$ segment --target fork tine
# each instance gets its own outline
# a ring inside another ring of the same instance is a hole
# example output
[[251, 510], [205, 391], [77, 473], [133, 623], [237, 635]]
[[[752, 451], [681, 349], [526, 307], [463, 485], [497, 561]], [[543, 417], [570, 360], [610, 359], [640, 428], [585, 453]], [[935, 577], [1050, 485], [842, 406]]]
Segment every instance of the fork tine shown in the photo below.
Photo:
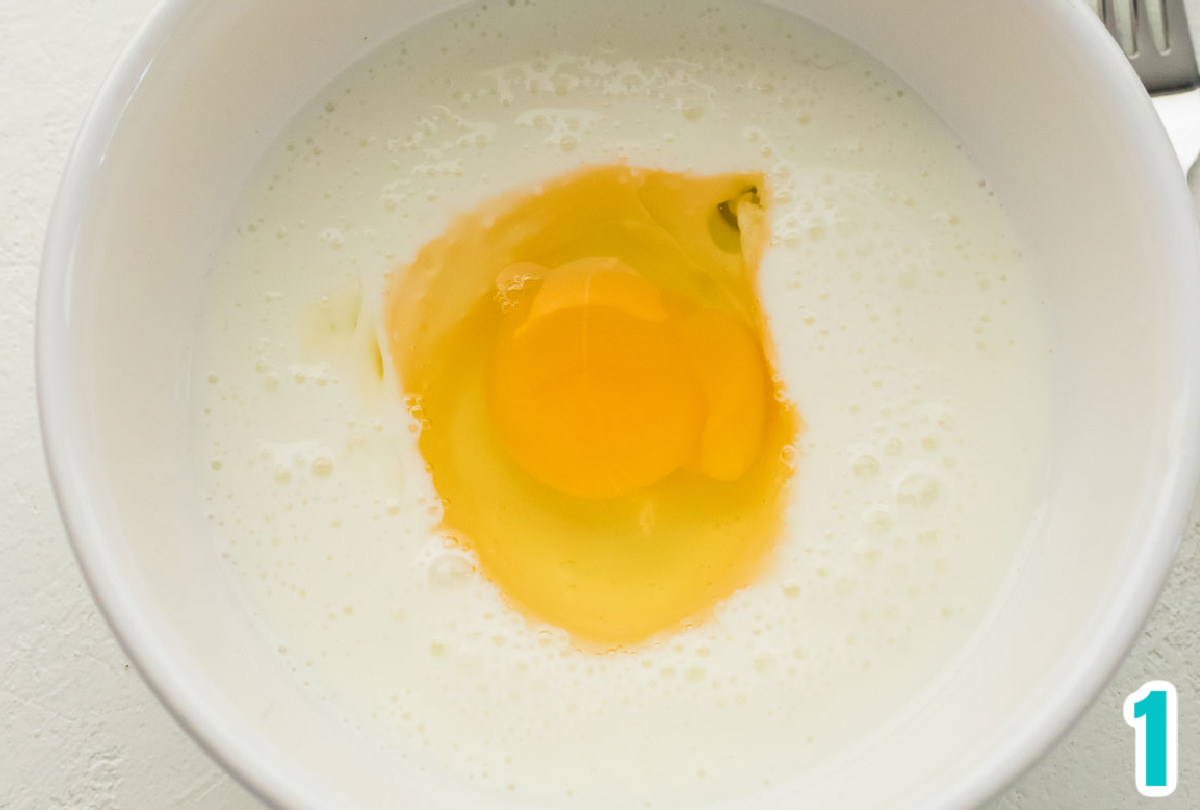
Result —
[[1134, 56], [1148, 51], [1157, 53], [1157, 48], [1154, 38], [1148, 4], [1155, 0], [1132, 0], [1133, 46]]
[[1166, 52], [1159, 55], [1161, 79], [1155, 87], [1151, 87], [1151, 82], [1146, 82], [1151, 92], [1178, 91], [1196, 87], [1200, 82], [1200, 69], [1197, 64], [1194, 46], [1188, 23], [1184, 0], [1163, 0], [1162, 13], [1165, 32]]
[[1162, 16], [1168, 53], [1179, 47], [1185, 47], [1191, 50], [1191, 39], [1188, 31], [1184, 0], [1164, 0]]
[[[1106, 27], [1121, 47], [1145, 87], [1151, 95], [1177, 94], [1200, 89], [1200, 69], [1197, 64], [1195, 47], [1188, 25], [1185, 0], [1099, 0], [1095, 5]], [[1158, 11], [1163, 27], [1161, 38], [1155, 36], [1152, 11]], [[1151, 3], [1157, 3], [1154, 9], [1149, 8]]]
[[1118, 20], [1115, 5], [1120, 0], [1100, 0], [1100, 11], [1104, 22], [1111, 36], [1119, 42], [1121, 42]]

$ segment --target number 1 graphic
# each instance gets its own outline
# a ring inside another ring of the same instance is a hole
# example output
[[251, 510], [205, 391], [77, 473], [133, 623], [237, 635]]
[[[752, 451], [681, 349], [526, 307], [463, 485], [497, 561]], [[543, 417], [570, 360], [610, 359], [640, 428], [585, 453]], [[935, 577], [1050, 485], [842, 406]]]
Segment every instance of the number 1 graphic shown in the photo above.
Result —
[[1147, 797], [1166, 797], [1176, 789], [1178, 765], [1178, 705], [1176, 689], [1170, 682], [1152, 680], [1127, 697], [1124, 704], [1124, 720], [1135, 729], [1135, 781], [1138, 792]]

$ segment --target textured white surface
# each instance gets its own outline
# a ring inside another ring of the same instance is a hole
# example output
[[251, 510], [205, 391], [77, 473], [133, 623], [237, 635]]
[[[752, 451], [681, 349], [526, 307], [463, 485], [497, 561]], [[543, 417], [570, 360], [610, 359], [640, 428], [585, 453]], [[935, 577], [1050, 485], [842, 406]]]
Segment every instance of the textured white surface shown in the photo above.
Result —
[[[33, 309], [42, 237], [57, 181], [74, 133], [105, 72], [154, 0], [0, 0], [0, 290], [0, 561], [0, 809], [86, 808], [90, 810], [248, 810], [262, 806], [228, 777], [183, 733], [137, 677], [97, 612], [74, 563], [55, 510], [41, 456], [36, 419], [33, 376]], [[1200, 774], [1190, 766], [1200, 748], [1197, 690], [1200, 682], [1200, 518], [1196, 511], [1166, 592], [1134, 650], [1097, 703], [1068, 737], [1025, 777], [991, 805], [989, 810], [1121, 810], [1145, 805], [1164, 809], [1200, 806]], [[1152, 677], [1174, 681], [1180, 692], [1180, 789], [1168, 800], [1140, 798], [1132, 787], [1132, 735], [1120, 715], [1124, 696]]]

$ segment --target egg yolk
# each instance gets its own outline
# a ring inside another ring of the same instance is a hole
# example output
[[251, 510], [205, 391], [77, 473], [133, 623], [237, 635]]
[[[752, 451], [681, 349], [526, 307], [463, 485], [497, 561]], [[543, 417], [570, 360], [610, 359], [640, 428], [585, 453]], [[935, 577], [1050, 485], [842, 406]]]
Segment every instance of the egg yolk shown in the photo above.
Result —
[[760, 174], [701, 176], [611, 166], [579, 170], [528, 191], [510, 193], [458, 218], [393, 277], [386, 304], [391, 355], [406, 395], [422, 423], [419, 446], [442, 500], [445, 532], [476, 552], [482, 571], [517, 609], [571, 632], [578, 642], [620, 647], [701, 619], [717, 602], [753, 580], [779, 531], [793, 443], [801, 423], [771, 375], [772, 350], [757, 293], [756, 269], [767, 239]]

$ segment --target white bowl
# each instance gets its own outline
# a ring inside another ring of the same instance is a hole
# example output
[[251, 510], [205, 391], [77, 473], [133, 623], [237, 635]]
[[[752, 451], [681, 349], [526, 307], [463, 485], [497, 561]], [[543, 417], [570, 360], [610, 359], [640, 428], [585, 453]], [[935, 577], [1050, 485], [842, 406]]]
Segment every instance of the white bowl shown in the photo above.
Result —
[[[867, 744], [738, 806], [944, 809], [973, 807], [1041, 754], [1090, 702], [1123, 656], [1152, 604], [1173, 556], [1197, 475], [1200, 266], [1192, 207], [1174, 157], [1140, 84], [1108, 35], [1083, 5], [1039, 0], [928, 0], [777, 0], [861, 45], [904, 77], [961, 134], [1003, 198], [1041, 265], [1053, 347], [1055, 426], [1044, 510], [1004, 601], [938, 687], [936, 700], [894, 719]], [[69, 161], [46, 244], [38, 316], [38, 381], [47, 453], [64, 519], [96, 599], [148, 682], [194, 736], [246, 784], [273, 803], [290, 808], [511, 806], [383, 758], [312, 699], [267, 649], [224, 577], [203, 525], [188, 461], [188, 368], [197, 288], [243, 180], [283, 125], [326, 82], [372, 47], [453, 2], [449, 0], [259, 0], [231, 3], [166, 0], [141, 30], [104, 86]]]

